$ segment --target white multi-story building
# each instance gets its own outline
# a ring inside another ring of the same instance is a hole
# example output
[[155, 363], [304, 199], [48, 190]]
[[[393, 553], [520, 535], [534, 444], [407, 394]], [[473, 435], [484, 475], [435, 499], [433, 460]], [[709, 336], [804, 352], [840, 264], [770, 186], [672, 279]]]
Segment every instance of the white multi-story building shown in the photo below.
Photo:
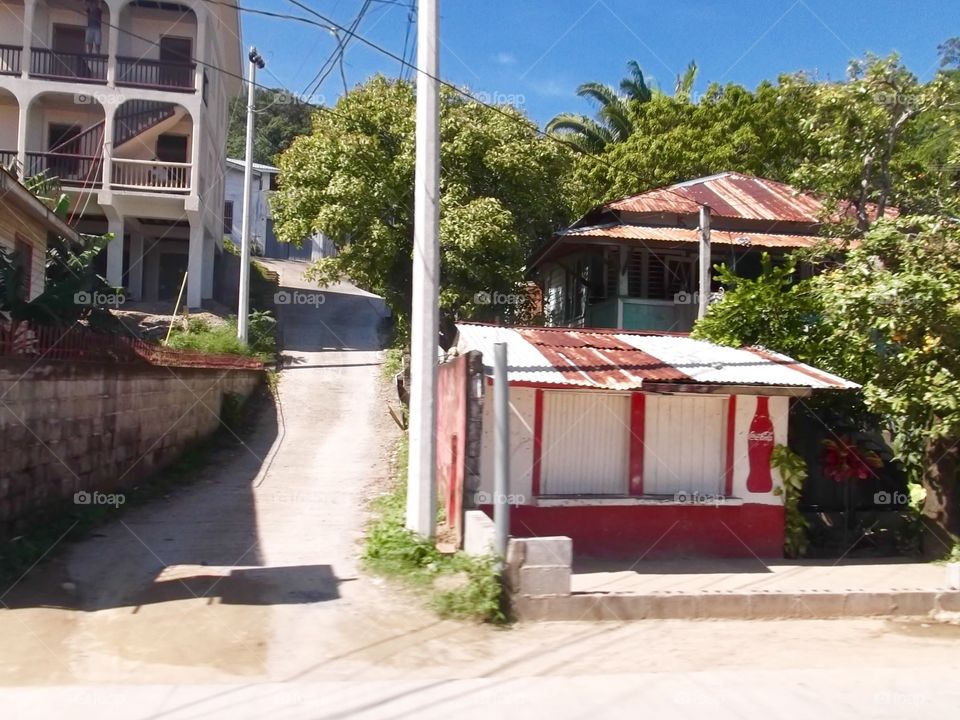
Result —
[[0, 164], [19, 166], [26, 177], [43, 172], [58, 179], [72, 200], [71, 220], [82, 233], [114, 233], [106, 252], [105, 273], [110, 284], [125, 286], [133, 297], [149, 301], [174, 298], [187, 271], [186, 303], [194, 308], [213, 295], [214, 260], [223, 239], [224, 167], [229, 101], [241, 91], [242, 55], [238, 9], [225, 4], [193, 0], [0, 0]]

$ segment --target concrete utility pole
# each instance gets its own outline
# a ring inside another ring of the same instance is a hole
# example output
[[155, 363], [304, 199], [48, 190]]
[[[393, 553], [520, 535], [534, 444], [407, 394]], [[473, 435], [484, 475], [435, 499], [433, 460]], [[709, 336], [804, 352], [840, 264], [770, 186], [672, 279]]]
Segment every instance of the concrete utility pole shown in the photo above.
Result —
[[507, 343], [494, 343], [494, 413], [495, 433], [494, 456], [494, 514], [495, 536], [494, 549], [499, 558], [505, 558], [509, 534], [510, 516], [509, 493], [510, 462], [509, 443], [509, 397]]
[[437, 0], [418, 0], [417, 55], [416, 165], [415, 178], [415, 217], [412, 280], [410, 417], [409, 422], [409, 455], [406, 521], [407, 528], [424, 537], [433, 537], [435, 530], [436, 484], [436, 440], [435, 436], [437, 355], [439, 329], [438, 296], [439, 270], [439, 82], [438, 38], [439, 21]]
[[250, 225], [253, 160], [253, 141], [255, 121], [255, 88], [256, 70], [265, 68], [265, 63], [254, 46], [249, 49], [247, 120], [245, 150], [244, 194], [241, 237], [241, 258], [238, 305], [237, 338], [245, 344], [248, 338], [250, 251]]
[[706, 315], [709, 302], [711, 283], [711, 249], [710, 224], [711, 216], [709, 206], [701, 205], [700, 210], [699, 266], [698, 319], [702, 319]]

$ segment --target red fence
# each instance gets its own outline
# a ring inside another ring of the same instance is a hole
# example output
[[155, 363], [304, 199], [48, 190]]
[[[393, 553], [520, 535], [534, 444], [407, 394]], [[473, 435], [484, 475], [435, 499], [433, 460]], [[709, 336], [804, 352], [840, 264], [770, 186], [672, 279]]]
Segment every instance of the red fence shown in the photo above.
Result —
[[131, 337], [98, 332], [76, 325], [67, 328], [32, 325], [24, 322], [14, 323], [0, 321], [0, 357], [11, 357], [38, 360], [60, 360], [89, 362], [144, 363], [157, 366], [260, 370], [264, 364], [256, 358], [235, 355], [206, 353], [168, 348]]

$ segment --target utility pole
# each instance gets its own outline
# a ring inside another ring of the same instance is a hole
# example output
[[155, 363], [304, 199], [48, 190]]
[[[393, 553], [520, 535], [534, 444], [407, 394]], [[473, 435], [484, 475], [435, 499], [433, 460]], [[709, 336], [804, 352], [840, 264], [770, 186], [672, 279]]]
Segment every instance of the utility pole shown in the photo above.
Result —
[[509, 496], [510, 492], [509, 416], [508, 356], [506, 343], [494, 343], [494, 418], [495, 432], [494, 455], [494, 490], [493, 494], [495, 534], [494, 550], [501, 560], [505, 558], [509, 536], [510, 514]]
[[439, 328], [438, 297], [439, 271], [439, 121], [438, 0], [418, 0], [417, 61], [416, 157], [411, 329], [411, 377], [409, 435], [409, 456], [406, 519], [407, 528], [423, 537], [433, 537], [435, 530], [436, 484], [436, 440], [435, 436], [437, 355]]
[[255, 121], [255, 89], [256, 69], [264, 69], [265, 63], [254, 46], [249, 49], [247, 118], [245, 150], [244, 194], [241, 239], [241, 256], [238, 307], [237, 336], [241, 342], [246, 343], [248, 339], [250, 250], [250, 225], [253, 160], [253, 141]]
[[711, 238], [710, 223], [711, 217], [709, 205], [701, 205], [700, 210], [699, 266], [698, 319], [704, 318], [707, 313], [709, 301], [711, 282]]

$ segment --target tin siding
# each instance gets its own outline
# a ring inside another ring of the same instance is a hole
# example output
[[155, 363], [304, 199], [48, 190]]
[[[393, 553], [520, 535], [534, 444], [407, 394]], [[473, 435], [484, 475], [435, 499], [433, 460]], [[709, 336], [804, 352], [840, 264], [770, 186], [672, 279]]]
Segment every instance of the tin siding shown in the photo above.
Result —
[[726, 397], [674, 396], [648, 395], [646, 399], [646, 418], [644, 472], [644, 493], [654, 495], [673, 495], [679, 491], [712, 495], [723, 495], [726, 464]]
[[[510, 417], [510, 483], [509, 494], [517, 504], [533, 503], [532, 483], [533, 463], [533, 440], [535, 417], [535, 389], [511, 387], [509, 393]], [[490, 498], [493, 492], [494, 468], [495, 420], [493, 409], [493, 386], [485, 386], [485, 396], [482, 408], [482, 420], [480, 462], [480, 482], [479, 491]], [[481, 497], [477, 504], [484, 504]]]
[[616, 395], [594, 392], [548, 391], [544, 393], [544, 411], [542, 469], [542, 486], [544, 495], [623, 495], [627, 494], [629, 453], [630, 400], [627, 394]]

